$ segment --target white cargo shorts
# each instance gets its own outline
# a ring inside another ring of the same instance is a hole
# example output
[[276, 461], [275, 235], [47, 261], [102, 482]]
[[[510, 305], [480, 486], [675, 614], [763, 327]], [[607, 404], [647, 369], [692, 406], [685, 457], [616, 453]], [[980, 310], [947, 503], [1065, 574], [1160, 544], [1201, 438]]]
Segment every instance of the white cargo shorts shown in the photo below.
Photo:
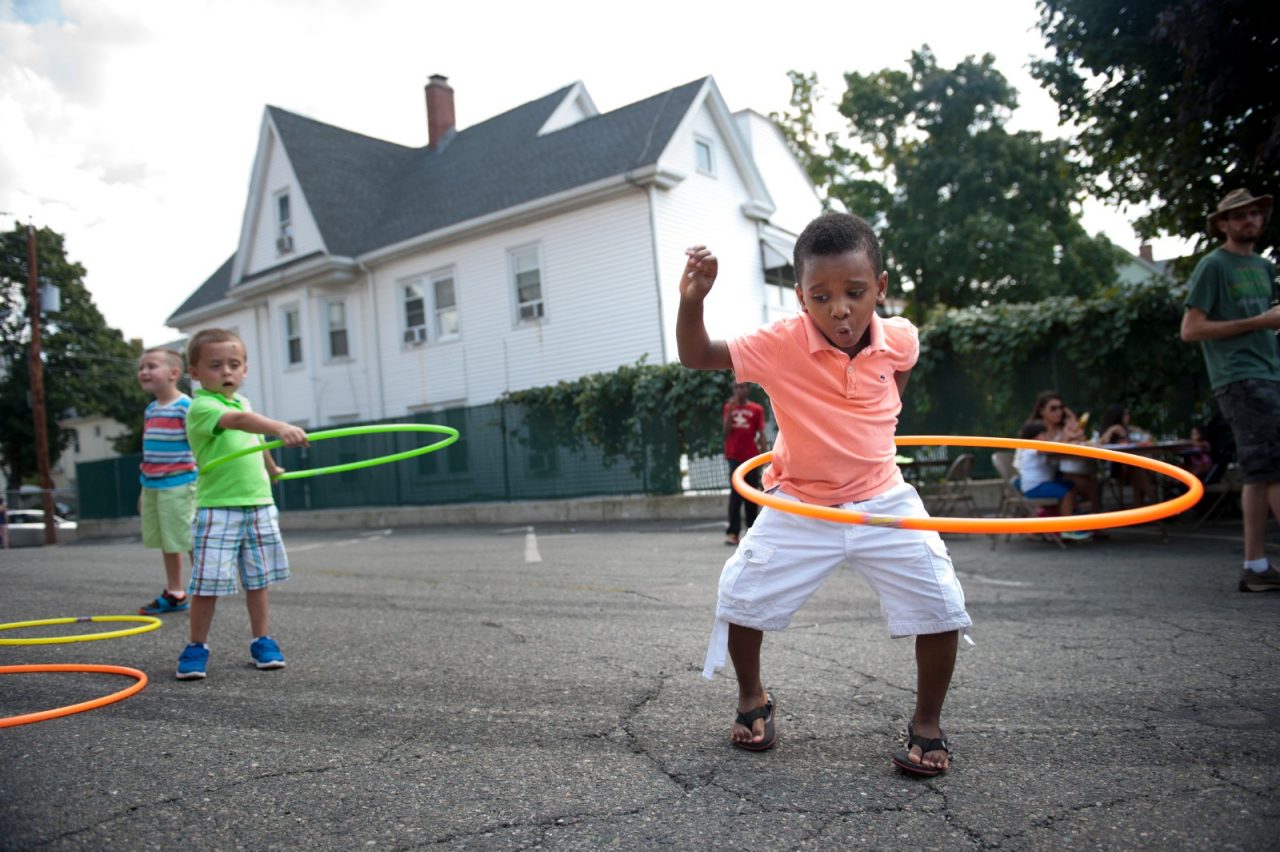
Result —
[[[797, 611], [836, 567], [847, 561], [875, 591], [891, 637], [940, 633], [966, 628], [972, 625], [947, 547], [938, 533], [881, 526], [845, 524], [818, 520], [766, 507], [724, 566], [719, 584], [715, 622], [704, 665], [703, 677], [712, 678], [716, 669], [725, 666], [729, 623], [770, 632], [786, 628]], [[902, 483], [869, 500], [841, 504], [839, 508], [872, 514], [911, 517], [929, 517], [918, 494], [910, 484]], [[775, 495], [796, 500], [780, 490]]]

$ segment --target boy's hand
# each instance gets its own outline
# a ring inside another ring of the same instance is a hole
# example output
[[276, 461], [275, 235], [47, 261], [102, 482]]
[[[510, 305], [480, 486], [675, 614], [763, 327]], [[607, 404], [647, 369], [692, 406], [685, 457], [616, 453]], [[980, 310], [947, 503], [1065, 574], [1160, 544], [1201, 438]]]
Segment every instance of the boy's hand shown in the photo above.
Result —
[[687, 260], [685, 269], [680, 281], [680, 291], [682, 299], [704, 300], [713, 285], [718, 272], [718, 260], [705, 246], [696, 245], [686, 249]]
[[264, 461], [266, 469], [270, 477], [274, 478], [286, 472], [284, 468], [280, 467], [275, 461], [269, 452], [264, 452]]
[[284, 445], [292, 447], [297, 446], [304, 446], [308, 445], [307, 433], [301, 428], [291, 424], [281, 423], [280, 427], [277, 431], [277, 435]]

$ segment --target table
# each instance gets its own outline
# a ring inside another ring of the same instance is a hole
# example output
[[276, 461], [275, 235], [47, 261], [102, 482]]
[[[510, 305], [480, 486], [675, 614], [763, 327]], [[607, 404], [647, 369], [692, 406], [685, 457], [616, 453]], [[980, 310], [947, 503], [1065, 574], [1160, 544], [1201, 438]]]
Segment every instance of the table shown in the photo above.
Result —
[[[1160, 454], [1183, 454], [1197, 449], [1197, 445], [1192, 441], [1184, 439], [1174, 439], [1164, 441], [1112, 443], [1098, 445], [1106, 449], [1153, 457]], [[1165, 476], [1157, 476], [1155, 487], [1158, 498], [1167, 496], [1166, 488], [1174, 482]], [[1167, 519], [1161, 519], [1159, 523], [1162, 539], [1168, 540]], [[1099, 493], [1100, 501], [1102, 490], [1100, 486]]]

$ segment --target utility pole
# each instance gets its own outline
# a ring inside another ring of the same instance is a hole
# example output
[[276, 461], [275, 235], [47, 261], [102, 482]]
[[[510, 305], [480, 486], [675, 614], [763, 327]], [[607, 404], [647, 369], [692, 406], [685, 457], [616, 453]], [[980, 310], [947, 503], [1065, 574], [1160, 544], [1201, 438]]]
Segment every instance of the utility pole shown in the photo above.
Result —
[[50, 470], [45, 398], [43, 380], [43, 364], [41, 356], [41, 302], [38, 281], [36, 242], [34, 227], [29, 223], [27, 228], [28, 246], [28, 296], [31, 332], [29, 363], [35, 445], [43, 504], [45, 527], [44, 543], [49, 545], [57, 543], [57, 533], [54, 518], [54, 506], [53, 483]]

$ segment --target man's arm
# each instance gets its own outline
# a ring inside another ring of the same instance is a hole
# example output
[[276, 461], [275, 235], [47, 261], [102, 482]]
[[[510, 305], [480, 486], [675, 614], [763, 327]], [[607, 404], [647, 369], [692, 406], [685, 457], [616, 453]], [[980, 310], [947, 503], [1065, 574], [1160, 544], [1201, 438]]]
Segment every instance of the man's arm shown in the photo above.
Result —
[[217, 422], [220, 429], [230, 429], [264, 435], [277, 435], [286, 446], [298, 446], [308, 444], [306, 432], [297, 426], [268, 418], [251, 411], [231, 411], [222, 415]]
[[1249, 318], [1226, 320], [1211, 320], [1203, 310], [1193, 307], [1186, 308], [1181, 324], [1181, 339], [1187, 343], [1232, 337], [1262, 329], [1280, 329], [1280, 306], [1274, 306], [1262, 313]]
[[732, 364], [727, 344], [722, 340], [711, 340], [706, 330], [703, 315], [703, 303], [713, 284], [718, 271], [718, 261], [706, 247], [698, 245], [686, 250], [688, 259], [680, 281], [680, 298], [676, 326], [676, 336], [679, 359], [684, 366], [696, 369], [709, 370], [732, 369]]

